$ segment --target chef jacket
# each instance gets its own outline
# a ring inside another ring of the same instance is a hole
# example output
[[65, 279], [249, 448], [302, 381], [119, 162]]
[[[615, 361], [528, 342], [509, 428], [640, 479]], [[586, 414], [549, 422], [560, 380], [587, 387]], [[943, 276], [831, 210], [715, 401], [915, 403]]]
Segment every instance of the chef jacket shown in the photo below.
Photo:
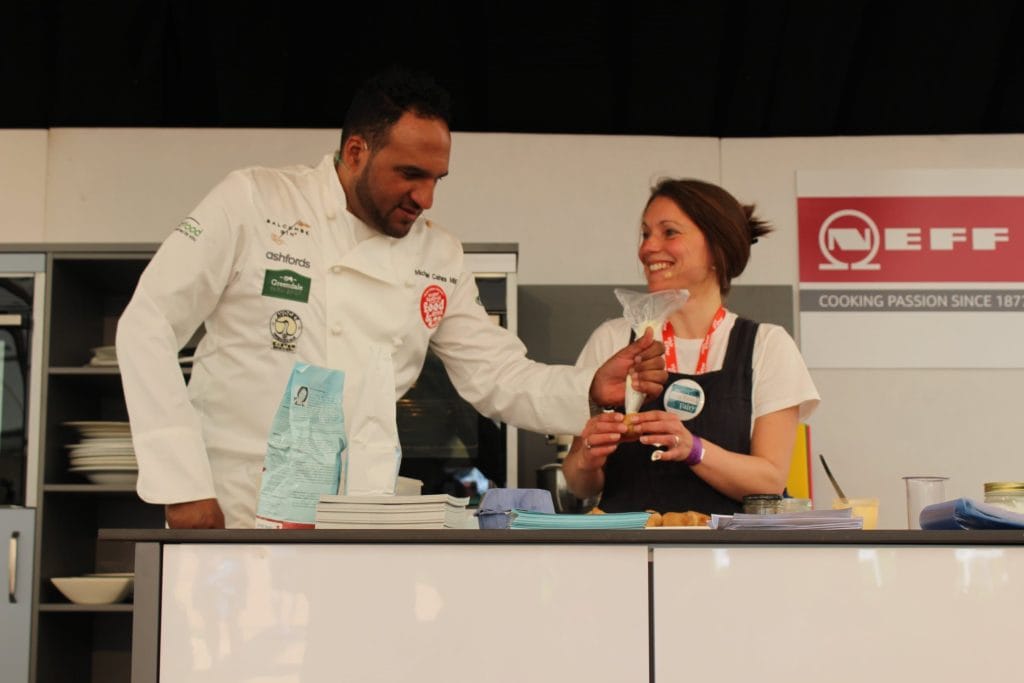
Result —
[[[366, 226], [350, 213], [330, 154], [317, 167], [249, 168], [230, 173], [171, 233], [148, 264], [117, 326], [117, 352], [139, 469], [138, 494], [147, 502], [164, 504], [217, 497], [229, 527], [252, 527], [269, 429], [294, 363], [300, 361], [345, 371], [343, 409], [350, 436], [370, 424], [388, 423], [397, 447], [393, 399], [389, 415], [366, 414], [359, 396], [385, 388], [397, 398], [405, 393], [420, 373], [428, 346], [441, 358], [457, 391], [482, 414], [542, 433], [579, 433], [589, 416], [588, 394], [595, 367], [546, 366], [527, 359], [522, 341], [490, 319], [479, 301], [474, 275], [465, 271], [461, 243], [422, 216], [404, 238], [392, 238]], [[201, 324], [205, 325], [187, 387], [176, 356]], [[383, 353], [392, 360], [384, 376], [367, 376], [362, 370]]]

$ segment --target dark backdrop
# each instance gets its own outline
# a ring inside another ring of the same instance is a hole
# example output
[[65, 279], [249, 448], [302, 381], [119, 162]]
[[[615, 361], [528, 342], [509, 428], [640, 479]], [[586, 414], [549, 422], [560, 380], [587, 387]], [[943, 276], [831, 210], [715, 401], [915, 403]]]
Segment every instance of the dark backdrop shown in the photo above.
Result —
[[456, 130], [479, 131], [730, 136], [992, 133], [1024, 131], [1024, 6], [1009, 0], [902, 2], [898, 0], [561, 2], [235, 2], [172, 0], [107, 1], [6, 0], [0, 4], [0, 127], [121, 126], [338, 127], [353, 86], [370, 72], [390, 63], [412, 64], [434, 73], [456, 95]]

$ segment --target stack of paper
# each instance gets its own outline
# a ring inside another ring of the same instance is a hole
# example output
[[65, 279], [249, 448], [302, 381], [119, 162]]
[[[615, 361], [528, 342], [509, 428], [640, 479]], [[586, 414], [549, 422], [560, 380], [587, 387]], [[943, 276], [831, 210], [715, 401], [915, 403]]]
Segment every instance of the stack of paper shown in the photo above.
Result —
[[646, 512], [614, 513], [598, 514], [562, 514], [537, 512], [516, 509], [511, 511], [509, 528], [514, 529], [643, 529], [650, 515]]
[[778, 530], [816, 530], [863, 529], [863, 518], [852, 516], [852, 508], [837, 510], [817, 510], [761, 515], [755, 514], [713, 515], [710, 523], [711, 529], [725, 529], [744, 530], [755, 529]]
[[965, 529], [1024, 529], [1024, 515], [1010, 511], [994, 505], [974, 501], [967, 498], [960, 498], [927, 506], [920, 513], [920, 525], [924, 530]]
[[317, 505], [315, 517], [315, 529], [352, 529], [367, 528], [414, 529], [465, 528], [468, 520], [476, 521], [465, 511], [470, 498], [458, 498], [444, 494], [430, 495], [394, 495], [366, 496], [322, 495]]

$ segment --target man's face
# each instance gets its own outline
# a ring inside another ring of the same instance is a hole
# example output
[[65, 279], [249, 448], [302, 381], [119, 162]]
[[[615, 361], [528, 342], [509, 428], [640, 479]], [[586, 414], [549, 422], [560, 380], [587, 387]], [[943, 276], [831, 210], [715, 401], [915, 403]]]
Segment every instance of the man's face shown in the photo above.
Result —
[[354, 187], [355, 201], [350, 201], [350, 210], [367, 224], [387, 235], [398, 238], [404, 237], [422, 212], [432, 207], [434, 191], [438, 181], [447, 175], [451, 143], [450, 131], [442, 120], [422, 118], [407, 111], [391, 128], [383, 147], [369, 150], [367, 163], [356, 173]]

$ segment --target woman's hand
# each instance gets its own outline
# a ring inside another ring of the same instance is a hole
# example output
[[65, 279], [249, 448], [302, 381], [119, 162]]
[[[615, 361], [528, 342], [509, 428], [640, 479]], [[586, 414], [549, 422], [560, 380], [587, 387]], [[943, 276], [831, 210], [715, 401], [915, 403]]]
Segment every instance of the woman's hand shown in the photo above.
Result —
[[581, 434], [578, 438], [581, 443], [579, 469], [586, 471], [600, 470], [609, 456], [615, 451], [627, 429], [622, 414], [617, 412], [605, 412], [592, 417], [586, 424]]
[[655, 446], [655, 450], [652, 456], [653, 460], [683, 460], [688, 457], [693, 446], [693, 435], [684, 427], [682, 422], [676, 415], [663, 411], [653, 410], [636, 414], [631, 419], [631, 424], [634, 431], [640, 435], [639, 440], [642, 444]]

